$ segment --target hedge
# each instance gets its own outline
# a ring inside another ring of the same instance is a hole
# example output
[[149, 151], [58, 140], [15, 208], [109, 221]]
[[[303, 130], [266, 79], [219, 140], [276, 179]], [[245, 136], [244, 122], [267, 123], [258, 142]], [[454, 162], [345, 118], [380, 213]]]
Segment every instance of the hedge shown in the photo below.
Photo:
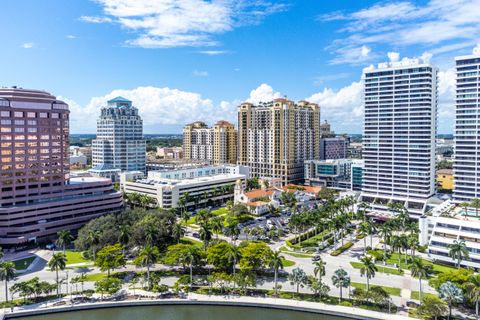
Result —
[[332, 256], [337, 256], [339, 255], [354, 245], [353, 244], [352, 242], [347, 242], [341, 247], [337, 249], [330, 254]]

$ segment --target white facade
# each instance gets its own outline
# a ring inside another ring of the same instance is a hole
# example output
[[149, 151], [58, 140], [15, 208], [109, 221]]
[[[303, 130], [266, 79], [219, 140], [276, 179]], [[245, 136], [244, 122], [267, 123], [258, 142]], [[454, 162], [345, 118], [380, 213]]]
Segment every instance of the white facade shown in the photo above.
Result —
[[480, 268], [480, 220], [473, 218], [458, 218], [434, 216], [424, 216], [419, 219], [420, 239], [420, 245], [428, 244], [428, 254], [430, 258], [437, 260], [454, 264], [457, 262], [448, 256], [449, 250], [448, 246], [456, 241], [464, 241], [469, 252], [469, 259], [460, 262], [462, 266], [467, 267]]
[[99, 165], [104, 165], [125, 171], [145, 171], [146, 153], [146, 143], [143, 136], [143, 122], [138, 113], [138, 109], [132, 106], [132, 102], [121, 97], [116, 98], [108, 101], [108, 105], [102, 108], [100, 117], [97, 121], [97, 137], [92, 142], [92, 164], [94, 168]]
[[419, 59], [405, 59], [400, 62], [385, 63], [379, 64], [377, 68], [372, 67], [364, 69], [364, 98], [365, 106], [363, 148], [364, 165], [362, 193], [362, 200], [371, 204], [373, 211], [388, 212], [387, 204], [393, 201], [403, 204], [414, 218], [425, 212], [427, 200], [435, 193], [435, 140], [437, 125], [437, 68]]
[[480, 198], [480, 46], [474, 50], [473, 55], [456, 57], [456, 115], [455, 136], [454, 159], [454, 199], [457, 203], [470, 201], [474, 198]]
[[[197, 205], [201, 207], [207, 205], [220, 201], [233, 200], [235, 183], [239, 180], [244, 184], [248, 175], [240, 173], [233, 168], [230, 174], [224, 167], [219, 167], [201, 168], [182, 170], [158, 171], [149, 171], [146, 179], [135, 179], [130, 176], [120, 176], [125, 178], [121, 180], [121, 187], [126, 193], [130, 193], [134, 192], [148, 195], [156, 199], [160, 208], [177, 208], [179, 200], [183, 194], [188, 193], [188, 198], [187, 207], [191, 207]], [[215, 173], [212, 173], [213, 168], [215, 168]], [[205, 172], [209, 169], [208, 176]]]

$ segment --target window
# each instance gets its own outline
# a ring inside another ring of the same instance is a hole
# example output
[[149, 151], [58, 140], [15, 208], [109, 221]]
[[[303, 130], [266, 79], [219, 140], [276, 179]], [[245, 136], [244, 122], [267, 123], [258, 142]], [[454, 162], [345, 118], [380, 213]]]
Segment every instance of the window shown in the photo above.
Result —
[[24, 113], [19, 111], [15, 111], [14, 113], [14, 117], [18, 117], [19, 118], [24, 117]]

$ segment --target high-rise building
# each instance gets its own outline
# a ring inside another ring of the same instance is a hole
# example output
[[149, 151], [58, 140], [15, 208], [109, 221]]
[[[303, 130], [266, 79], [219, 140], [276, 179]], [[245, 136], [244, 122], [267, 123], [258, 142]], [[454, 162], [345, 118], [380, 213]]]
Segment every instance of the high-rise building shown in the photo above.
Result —
[[454, 159], [454, 190], [453, 197], [455, 202], [466, 202], [470, 201], [474, 198], [480, 198], [480, 47], [474, 48], [473, 55], [456, 57], [456, 115], [455, 136]]
[[342, 137], [332, 137], [328, 138], [320, 138], [320, 159], [322, 160], [343, 159], [347, 158], [347, 152], [348, 142], [346, 138]]
[[320, 132], [322, 137], [327, 136], [329, 136], [333, 134], [331, 130], [331, 126], [326, 119], [320, 126]]
[[117, 97], [108, 101], [107, 106], [102, 107], [100, 117], [97, 121], [97, 137], [92, 142], [92, 165], [95, 167], [101, 165], [107, 168], [119, 169], [122, 171], [145, 171], [146, 155], [146, 142], [143, 136], [143, 122], [138, 113], [138, 109], [132, 105], [132, 102], [122, 97]]
[[296, 103], [286, 99], [276, 99], [272, 102], [255, 105], [248, 103], [244, 103], [239, 106], [238, 117], [238, 136], [239, 164], [249, 166], [253, 176], [260, 177], [280, 178], [283, 184], [295, 182], [301, 182], [304, 178], [304, 160], [320, 159], [320, 107], [316, 104], [303, 101]]
[[183, 135], [184, 157], [188, 160], [194, 160], [205, 161], [215, 165], [224, 164], [236, 164], [237, 158], [237, 133], [233, 124], [223, 120], [217, 122], [211, 129], [204, 123], [199, 121], [186, 125], [183, 130]]
[[421, 59], [405, 59], [400, 62], [381, 63], [377, 68], [372, 67], [364, 69], [364, 98], [365, 106], [363, 148], [364, 165], [362, 193], [362, 200], [371, 204], [372, 210], [388, 212], [388, 203], [397, 203], [406, 207], [412, 216], [417, 216], [425, 212], [428, 200], [435, 192], [435, 147], [437, 104], [437, 69]]
[[121, 194], [113, 190], [112, 181], [87, 177], [83, 178], [69, 178], [69, 114], [68, 105], [43, 91], [14, 88], [0, 88], [0, 163], [1, 167], [0, 180], [0, 245], [16, 245], [51, 236], [64, 229], [70, 230], [79, 228], [91, 219], [107, 213], [119, 211], [123, 206]]

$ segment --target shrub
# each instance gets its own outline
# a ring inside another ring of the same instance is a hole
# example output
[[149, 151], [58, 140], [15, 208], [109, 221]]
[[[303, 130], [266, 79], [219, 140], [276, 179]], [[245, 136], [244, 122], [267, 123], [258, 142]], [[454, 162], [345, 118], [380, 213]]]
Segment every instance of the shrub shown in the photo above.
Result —
[[341, 306], [351, 307], [352, 305], [353, 304], [349, 301], [343, 301], [338, 304]]
[[353, 244], [352, 242], [347, 242], [341, 247], [337, 249], [330, 254], [332, 256], [337, 256], [342, 253], [354, 245]]
[[357, 240], [363, 239], [365, 236], [365, 234], [361, 233], [363, 234], [358, 234], [356, 237]]

